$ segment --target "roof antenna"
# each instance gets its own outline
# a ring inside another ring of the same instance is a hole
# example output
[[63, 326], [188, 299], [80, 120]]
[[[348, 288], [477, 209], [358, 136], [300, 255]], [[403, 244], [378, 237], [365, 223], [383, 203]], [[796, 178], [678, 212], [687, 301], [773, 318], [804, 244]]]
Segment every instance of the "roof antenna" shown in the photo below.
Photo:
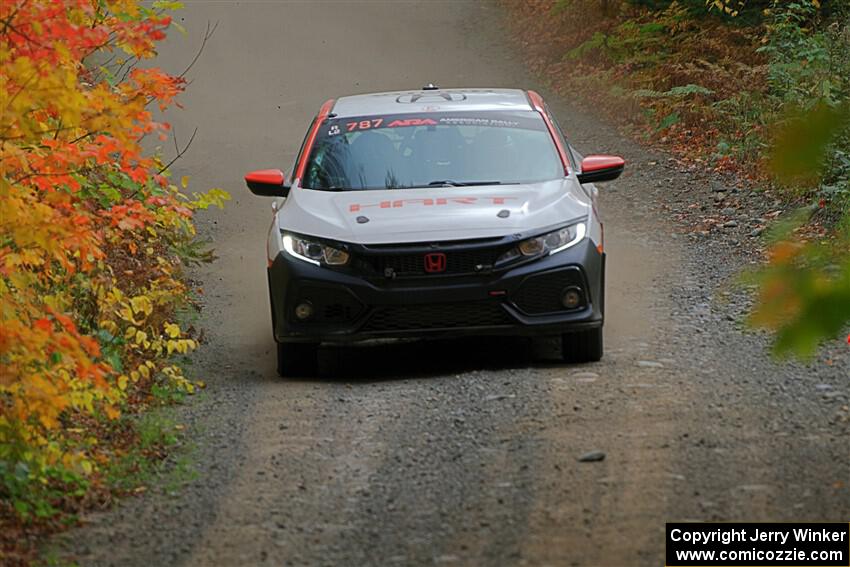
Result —
[[428, 83], [428, 84], [422, 87], [422, 90], [439, 90], [440, 87], [437, 86], [432, 83]]

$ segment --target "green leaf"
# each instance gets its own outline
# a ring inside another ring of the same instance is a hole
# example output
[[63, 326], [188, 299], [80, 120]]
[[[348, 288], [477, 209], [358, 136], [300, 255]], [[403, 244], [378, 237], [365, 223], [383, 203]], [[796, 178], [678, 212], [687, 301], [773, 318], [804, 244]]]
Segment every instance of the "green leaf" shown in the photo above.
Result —
[[18, 514], [23, 517], [27, 517], [29, 515], [30, 507], [26, 502], [19, 500], [15, 500], [13, 505]]
[[111, 350], [105, 354], [104, 358], [116, 372], [121, 373], [124, 371], [123, 364], [120, 354], [119, 350]]
[[677, 112], [672, 112], [663, 118], [659, 123], [657, 129], [658, 131], [666, 129], [679, 122], [681, 117]]
[[633, 96], [637, 98], [683, 98], [692, 95], [702, 95], [706, 96], [713, 95], [714, 91], [695, 84], [689, 84], [687, 85], [674, 87], [667, 91], [662, 92], [648, 89], [640, 89], [633, 91]]
[[665, 93], [665, 95], [681, 97], [691, 95], [703, 95], [708, 96], [714, 94], [714, 91], [696, 84], [689, 84], [687, 85], [674, 87]]
[[639, 33], [643, 35], [649, 35], [653, 34], [662, 33], [666, 30], [666, 25], [661, 23], [652, 22], [640, 26]]
[[99, 199], [102, 205], [107, 206], [121, 201], [122, 197], [121, 193], [115, 187], [105, 184], [99, 185]]
[[159, 10], [164, 10], [168, 11], [181, 9], [184, 8], [184, 4], [182, 2], [173, 0], [157, 0], [152, 3], [152, 8]]
[[777, 142], [772, 153], [770, 164], [773, 173], [782, 183], [813, 185], [820, 177], [828, 147], [839, 133], [850, 123], [850, 106], [846, 105], [840, 108], [833, 108], [825, 104], [819, 104], [807, 112], [796, 111], [788, 116], [779, 130], [776, 137]]

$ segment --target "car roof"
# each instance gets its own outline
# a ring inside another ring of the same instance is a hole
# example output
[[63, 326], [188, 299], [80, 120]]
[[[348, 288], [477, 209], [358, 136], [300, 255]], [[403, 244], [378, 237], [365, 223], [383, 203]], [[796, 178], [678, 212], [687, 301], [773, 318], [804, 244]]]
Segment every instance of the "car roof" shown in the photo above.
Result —
[[331, 112], [339, 117], [386, 115], [409, 113], [464, 111], [523, 110], [533, 110], [526, 91], [519, 89], [479, 88], [441, 88], [430, 86], [419, 90], [385, 92], [345, 96], [336, 100]]

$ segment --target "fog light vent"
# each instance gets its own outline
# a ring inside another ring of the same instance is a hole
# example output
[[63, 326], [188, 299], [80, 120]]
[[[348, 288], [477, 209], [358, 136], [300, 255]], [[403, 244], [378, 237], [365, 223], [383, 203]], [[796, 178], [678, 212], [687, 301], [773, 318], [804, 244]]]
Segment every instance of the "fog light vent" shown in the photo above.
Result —
[[574, 309], [578, 307], [582, 304], [582, 290], [578, 287], [569, 287], [563, 291], [561, 302], [566, 309]]
[[297, 319], [304, 321], [309, 319], [313, 316], [314, 310], [313, 305], [308, 301], [302, 301], [295, 307], [294, 312]]

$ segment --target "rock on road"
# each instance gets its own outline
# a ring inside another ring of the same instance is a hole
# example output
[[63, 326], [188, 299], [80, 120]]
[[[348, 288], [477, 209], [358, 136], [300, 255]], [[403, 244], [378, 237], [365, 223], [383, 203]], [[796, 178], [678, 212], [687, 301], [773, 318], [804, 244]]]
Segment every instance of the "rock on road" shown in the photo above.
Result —
[[321, 380], [281, 380], [275, 375], [263, 253], [271, 202], [249, 195], [240, 178], [248, 169], [290, 167], [312, 116], [325, 99], [350, 93], [415, 88], [430, 81], [445, 86], [536, 86], [511, 49], [498, 6], [465, 2], [190, 2], [177, 16], [189, 35], [171, 34], [158, 62], [168, 71], [182, 72], [199, 44], [208, 20], [220, 24], [189, 76], [192, 82], [179, 110], [168, 114], [182, 144], [198, 128], [192, 148], [173, 168], [175, 177], [190, 175], [193, 190], [223, 186], [235, 197], [224, 212], [209, 214], [200, 222], [221, 259], [198, 275], [205, 285], [204, 325], [209, 339], [193, 370], [209, 384], [206, 393], [177, 412], [192, 436], [197, 477], [182, 488], [155, 490], [88, 519], [85, 526], [58, 539], [58, 550], [85, 565], [386, 565], [401, 564], [512, 565], [663, 565], [665, 520], [846, 520], [850, 504], [850, 447], [847, 412], [850, 367], [846, 353], [808, 366], [772, 363], [763, 337], [739, 331], [743, 298], [726, 291], [744, 259], [728, 241], [695, 240], [680, 232], [664, 210], [671, 201], [700, 194], [703, 178], [677, 170], [667, 159], [619, 136], [615, 130], [549, 93], [549, 102], [580, 152], [622, 153], [631, 165], [620, 181], [601, 187], [609, 262], [605, 358], [599, 363], [575, 367], [557, 362], [552, 345], [510, 340], [419, 342], [344, 349], [339, 357], [323, 351]]

